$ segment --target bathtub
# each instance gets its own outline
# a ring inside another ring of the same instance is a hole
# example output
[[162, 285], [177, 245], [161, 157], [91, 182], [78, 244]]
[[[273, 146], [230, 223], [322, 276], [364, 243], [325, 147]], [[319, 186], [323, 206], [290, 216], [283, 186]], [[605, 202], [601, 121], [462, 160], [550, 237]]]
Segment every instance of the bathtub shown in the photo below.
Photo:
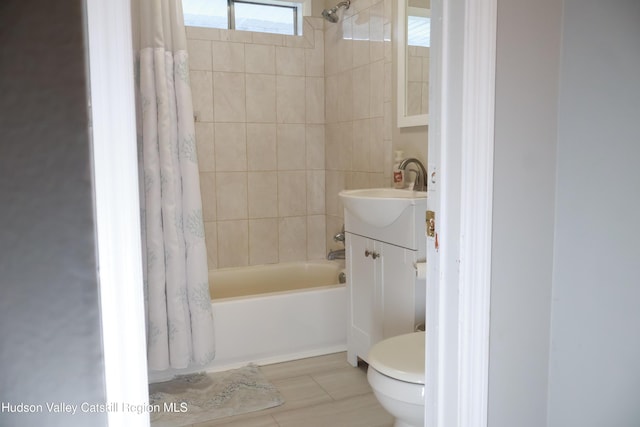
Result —
[[214, 321], [216, 356], [212, 363], [203, 367], [190, 367], [186, 369], [148, 372], [150, 383], [168, 380], [176, 376], [202, 371], [213, 372], [237, 368], [250, 363], [264, 365], [332, 353], [346, 351], [347, 311], [347, 293], [345, 284], [338, 284], [338, 275], [345, 265], [336, 261], [313, 261], [305, 262], [285, 263], [213, 270], [208, 271]]
[[209, 279], [215, 325], [216, 357], [208, 371], [218, 371], [245, 365], [250, 362], [260, 365], [275, 363], [342, 351], [346, 350], [347, 311], [346, 302], [346, 286], [338, 283], [338, 275], [342, 267], [341, 263], [329, 261], [317, 261], [276, 264], [213, 270], [209, 272]]

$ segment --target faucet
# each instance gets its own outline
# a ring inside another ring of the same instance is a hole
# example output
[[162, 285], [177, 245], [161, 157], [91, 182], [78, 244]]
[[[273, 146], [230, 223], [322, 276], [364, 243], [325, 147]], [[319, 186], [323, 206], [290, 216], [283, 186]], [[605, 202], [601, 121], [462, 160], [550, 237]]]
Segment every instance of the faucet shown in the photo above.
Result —
[[345, 249], [340, 249], [336, 250], [330, 250], [327, 256], [327, 260], [345, 259]]
[[413, 188], [414, 191], [427, 191], [427, 173], [423, 164], [416, 158], [406, 158], [400, 162], [398, 168], [404, 171], [406, 171], [407, 166], [411, 163], [413, 163], [418, 166], [418, 170], [410, 169], [416, 173], [416, 177]]

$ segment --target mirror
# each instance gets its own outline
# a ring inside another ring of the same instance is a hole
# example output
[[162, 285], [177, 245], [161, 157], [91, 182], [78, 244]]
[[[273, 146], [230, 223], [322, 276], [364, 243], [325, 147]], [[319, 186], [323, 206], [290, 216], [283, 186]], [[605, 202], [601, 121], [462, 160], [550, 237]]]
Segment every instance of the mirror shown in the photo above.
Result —
[[397, 83], [398, 127], [424, 126], [428, 124], [429, 74], [430, 28], [430, 0], [398, 0], [398, 50], [397, 65], [398, 63]]

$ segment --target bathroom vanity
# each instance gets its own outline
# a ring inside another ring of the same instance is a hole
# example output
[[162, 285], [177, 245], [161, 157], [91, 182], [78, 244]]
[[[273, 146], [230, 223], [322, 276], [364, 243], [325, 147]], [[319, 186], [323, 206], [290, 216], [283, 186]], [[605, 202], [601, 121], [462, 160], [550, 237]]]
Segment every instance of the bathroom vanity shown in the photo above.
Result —
[[425, 311], [425, 279], [417, 279], [415, 263], [425, 259], [426, 249], [426, 240], [424, 236], [424, 222], [426, 207], [426, 193], [391, 189], [372, 189], [368, 190], [347, 190], [339, 193], [344, 206], [348, 307], [347, 357], [350, 364], [356, 367], [358, 358], [367, 361], [369, 349], [382, 339], [414, 331], [417, 325], [424, 323]]

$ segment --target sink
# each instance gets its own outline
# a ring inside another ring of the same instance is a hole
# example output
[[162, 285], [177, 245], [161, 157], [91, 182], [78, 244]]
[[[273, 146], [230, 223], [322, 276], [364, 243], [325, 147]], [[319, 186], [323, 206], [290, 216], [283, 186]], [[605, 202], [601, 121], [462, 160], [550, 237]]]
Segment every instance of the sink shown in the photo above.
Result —
[[408, 207], [415, 204], [422, 199], [426, 199], [428, 193], [409, 190], [389, 188], [375, 188], [371, 189], [364, 189], [344, 190], [338, 193], [345, 209], [362, 221], [376, 227], [385, 227], [393, 223], [404, 211]]

